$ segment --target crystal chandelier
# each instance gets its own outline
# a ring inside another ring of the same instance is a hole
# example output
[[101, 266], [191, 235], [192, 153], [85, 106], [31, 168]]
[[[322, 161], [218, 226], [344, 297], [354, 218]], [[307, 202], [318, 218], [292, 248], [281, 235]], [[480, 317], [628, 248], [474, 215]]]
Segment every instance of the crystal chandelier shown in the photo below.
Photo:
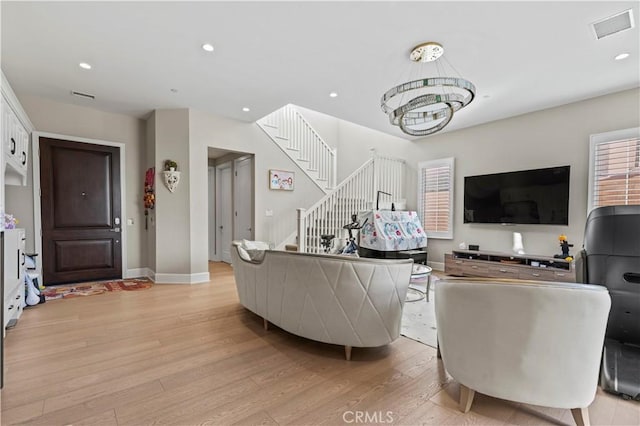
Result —
[[[439, 77], [423, 78], [407, 82], [394, 87], [386, 92], [381, 99], [381, 108], [389, 117], [391, 124], [398, 126], [404, 133], [414, 136], [423, 136], [435, 133], [441, 130], [449, 123], [455, 112], [469, 104], [474, 99], [476, 90], [474, 85], [467, 80], [457, 77]], [[424, 63], [437, 61], [444, 52], [444, 48], [437, 42], [427, 42], [417, 46], [411, 51], [410, 59], [415, 62]], [[410, 92], [416, 96], [405, 102], [404, 96]], [[436, 68], [440, 74], [443, 69], [436, 64]]]

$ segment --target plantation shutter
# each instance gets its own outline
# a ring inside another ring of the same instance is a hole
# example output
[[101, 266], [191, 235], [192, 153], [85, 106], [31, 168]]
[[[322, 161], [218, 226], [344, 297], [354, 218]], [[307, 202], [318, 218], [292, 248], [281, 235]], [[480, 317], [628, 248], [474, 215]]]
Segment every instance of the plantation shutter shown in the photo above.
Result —
[[445, 158], [447, 159], [433, 160], [419, 163], [419, 213], [425, 232], [429, 238], [449, 239], [453, 239], [453, 194], [454, 158]]
[[600, 206], [623, 205], [640, 205], [640, 139], [637, 128], [634, 135], [633, 128], [626, 131], [612, 132], [593, 136], [591, 144], [590, 191], [590, 201], [589, 210]]

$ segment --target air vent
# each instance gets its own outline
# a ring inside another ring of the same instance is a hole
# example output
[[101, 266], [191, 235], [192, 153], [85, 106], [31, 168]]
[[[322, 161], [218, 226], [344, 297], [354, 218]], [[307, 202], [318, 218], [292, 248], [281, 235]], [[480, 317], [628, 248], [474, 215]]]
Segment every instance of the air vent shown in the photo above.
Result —
[[75, 96], [84, 98], [89, 99], [95, 99], [95, 96], [93, 95], [75, 91], [71, 91], [71, 94]]
[[600, 39], [634, 27], [634, 23], [632, 10], [630, 9], [594, 23], [592, 25], [596, 38]]

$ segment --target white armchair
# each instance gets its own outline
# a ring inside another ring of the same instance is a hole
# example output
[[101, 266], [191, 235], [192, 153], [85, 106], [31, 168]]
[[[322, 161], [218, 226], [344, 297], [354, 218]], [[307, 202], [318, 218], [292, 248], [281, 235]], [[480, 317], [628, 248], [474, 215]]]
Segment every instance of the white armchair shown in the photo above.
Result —
[[460, 411], [469, 412], [476, 391], [494, 397], [535, 405], [570, 409], [577, 424], [589, 424], [587, 408], [594, 399], [597, 388], [604, 335], [611, 302], [606, 287], [593, 285], [489, 280], [439, 280], [435, 293], [435, 304], [439, 347], [446, 370], [461, 386]]

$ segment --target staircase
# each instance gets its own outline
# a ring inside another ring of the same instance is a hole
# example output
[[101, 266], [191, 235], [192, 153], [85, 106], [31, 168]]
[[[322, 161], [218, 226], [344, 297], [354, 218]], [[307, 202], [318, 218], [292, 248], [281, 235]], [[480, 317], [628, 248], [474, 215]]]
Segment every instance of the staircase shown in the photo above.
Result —
[[328, 145], [312, 127], [294, 105], [289, 104], [257, 121], [258, 126], [276, 143], [325, 194], [332, 190], [336, 186], [337, 166], [337, 159], [335, 150]]
[[[336, 150], [327, 145], [294, 105], [289, 104], [257, 121], [258, 126], [276, 143], [325, 194], [318, 202], [308, 209], [297, 209], [297, 230], [280, 245], [281, 249], [289, 241], [296, 237], [298, 252], [323, 253], [324, 249], [321, 245], [321, 235], [333, 235], [338, 238], [346, 237], [345, 224], [350, 223], [351, 215], [374, 208], [378, 191], [382, 191], [391, 194], [396, 202], [405, 198], [404, 186], [405, 176], [405, 164], [404, 160], [380, 156], [371, 150], [371, 158], [342, 182], [337, 185], [337, 161]], [[286, 245], [286, 249], [294, 249], [294, 245]], [[381, 199], [389, 201], [389, 197]]]
[[373, 152], [372, 157], [328, 194], [321, 199], [309, 209], [298, 208], [298, 224], [297, 233], [298, 251], [312, 253], [323, 253], [324, 249], [321, 245], [321, 235], [333, 235], [337, 238], [346, 238], [346, 231], [342, 228], [345, 224], [350, 223], [351, 215], [374, 208], [378, 191], [382, 191], [392, 194], [396, 201], [404, 198], [405, 162], [400, 159], [378, 156]]

